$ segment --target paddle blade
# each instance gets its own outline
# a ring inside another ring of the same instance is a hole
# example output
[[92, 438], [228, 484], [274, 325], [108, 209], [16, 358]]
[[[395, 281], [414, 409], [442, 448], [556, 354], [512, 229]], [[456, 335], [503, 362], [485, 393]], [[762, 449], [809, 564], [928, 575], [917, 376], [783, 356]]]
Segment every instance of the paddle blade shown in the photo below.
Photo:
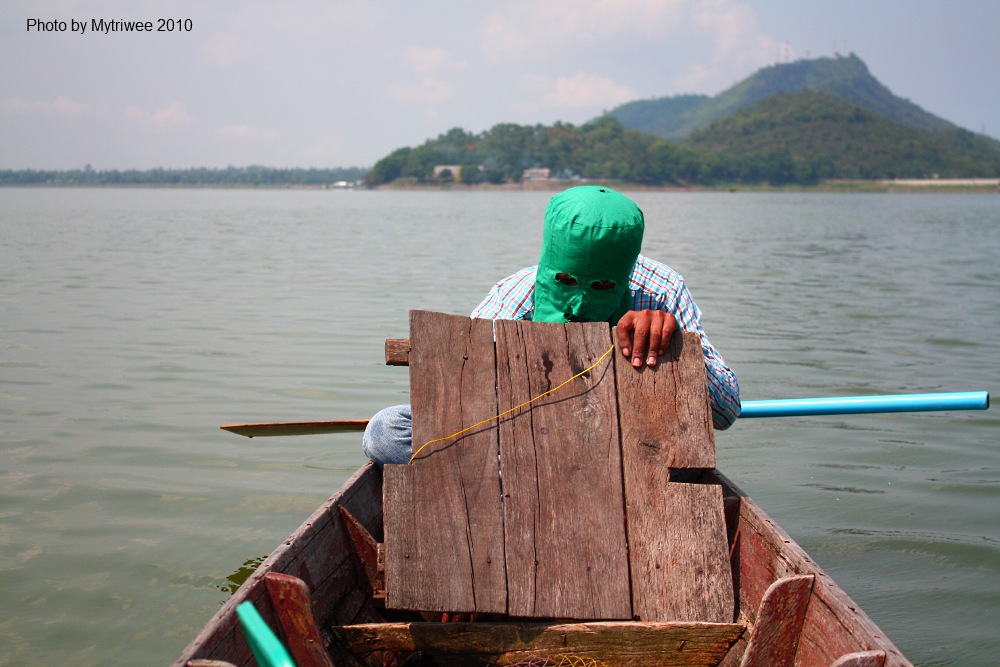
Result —
[[364, 431], [368, 422], [367, 418], [351, 420], [302, 422], [267, 423], [253, 424], [235, 424], [219, 426], [222, 429], [251, 438], [256, 437], [285, 436], [355, 432]]

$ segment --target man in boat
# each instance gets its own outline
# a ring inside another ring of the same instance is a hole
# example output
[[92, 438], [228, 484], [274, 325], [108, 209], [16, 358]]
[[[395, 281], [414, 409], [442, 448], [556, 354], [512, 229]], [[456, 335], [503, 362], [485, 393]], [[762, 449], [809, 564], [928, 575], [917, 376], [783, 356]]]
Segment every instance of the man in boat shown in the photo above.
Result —
[[[679, 330], [699, 333], [702, 341], [714, 427], [721, 430], [729, 427], [740, 414], [739, 381], [709, 341], [700, 324], [701, 311], [695, 303], [681, 276], [664, 264], [640, 255], [644, 226], [644, 214], [632, 200], [611, 189], [599, 186], [579, 186], [564, 191], [552, 197], [545, 214], [541, 255], [538, 265], [521, 270], [497, 283], [470, 316], [474, 318], [568, 322], [606, 321], [617, 326], [618, 346], [634, 367], [653, 366], [666, 351], [672, 335]], [[365, 454], [377, 464], [408, 462], [412, 454], [410, 405], [386, 407], [370, 420], [362, 440]]]

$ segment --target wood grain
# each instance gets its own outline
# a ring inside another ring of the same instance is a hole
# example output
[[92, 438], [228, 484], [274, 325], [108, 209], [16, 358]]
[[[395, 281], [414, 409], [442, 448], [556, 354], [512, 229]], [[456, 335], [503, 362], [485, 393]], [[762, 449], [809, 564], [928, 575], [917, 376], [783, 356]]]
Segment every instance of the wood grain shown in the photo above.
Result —
[[679, 620], [729, 622], [735, 617], [735, 596], [728, 556], [727, 537], [721, 490], [718, 486], [670, 484], [670, 468], [713, 468], [715, 463], [714, 439], [700, 336], [688, 331], [673, 337], [668, 351], [655, 367], [633, 368], [623, 356], [615, 354], [615, 369], [621, 429], [623, 468], [633, 596], [633, 615], [647, 621]]
[[646, 621], [686, 621], [733, 622], [736, 604], [729, 558], [721, 487], [709, 484], [666, 483], [659, 490], [646, 488], [640, 503], [626, 481], [629, 506], [628, 517], [634, 616]]
[[[631, 617], [618, 425], [613, 371], [609, 358], [597, 368], [503, 421], [500, 426], [500, 449], [503, 483], [509, 614], [516, 616], [591, 619], [622, 619]], [[548, 324], [513, 321], [496, 321], [499, 408], [501, 412], [548, 391], [596, 362], [611, 346], [608, 324]]]
[[340, 641], [359, 655], [377, 651], [398, 652], [404, 656], [419, 651], [440, 658], [440, 663], [451, 665], [572, 664], [614, 667], [705, 667], [717, 665], [743, 631], [743, 627], [735, 624], [602, 622], [553, 624], [539, 623], [422, 623], [365, 625], [332, 628]]
[[385, 361], [386, 365], [399, 366], [405, 366], [409, 364], [410, 342], [408, 339], [386, 339], [385, 344]]
[[[389, 608], [457, 612], [505, 612], [506, 592], [496, 424], [489, 424], [472, 432], [427, 446], [410, 465], [384, 467], [386, 573], [386, 603]], [[414, 451], [428, 441], [450, 435], [496, 412], [494, 346], [492, 324], [488, 321], [421, 311], [411, 311], [411, 395]]]
[[299, 578], [282, 573], [269, 572], [263, 577], [272, 604], [282, 629], [285, 643], [297, 667], [333, 667], [333, 663], [323, 644], [315, 618], [309, 590], [305, 583]]
[[794, 664], [815, 577], [810, 574], [782, 578], [772, 584], [765, 593], [758, 616], [740, 667], [789, 667]]
[[700, 336], [693, 332], [684, 332], [673, 336], [667, 352], [656, 366], [635, 368], [620, 354], [615, 355], [615, 369], [623, 445], [631, 460], [645, 467], [659, 471], [664, 468], [716, 468], [715, 446], [704, 359]]
[[865, 651], [842, 655], [830, 667], [882, 667], [885, 662], [886, 655], [884, 651]]

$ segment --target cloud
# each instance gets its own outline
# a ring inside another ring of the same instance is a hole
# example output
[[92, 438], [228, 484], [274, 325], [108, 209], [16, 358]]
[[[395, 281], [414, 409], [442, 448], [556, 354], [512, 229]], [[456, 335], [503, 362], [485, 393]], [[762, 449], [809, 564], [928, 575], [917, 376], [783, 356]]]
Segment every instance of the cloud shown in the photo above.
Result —
[[579, 72], [572, 76], [560, 77], [546, 87], [547, 91], [541, 98], [541, 106], [552, 108], [611, 108], [637, 98], [636, 92], [629, 87], [593, 73]]
[[624, 43], [639, 38], [666, 38], [698, 3], [693, 0], [515, 0], [485, 18], [482, 24], [482, 50], [492, 60], [497, 61], [509, 58], [530, 58], [567, 48], [575, 50], [583, 44], [620, 40]]
[[411, 70], [419, 74], [427, 75], [444, 70], [459, 70], [464, 69], [464, 63], [452, 57], [448, 51], [442, 48], [409, 47], [404, 52], [404, 61]]
[[224, 138], [237, 140], [260, 139], [272, 139], [276, 138], [277, 134], [270, 130], [255, 127], [245, 124], [237, 124], [233, 125], [223, 126], [216, 129], [216, 134]]
[[748, 72], [774, 61], [778, 44], [761, 29], [756, 10], [744, 0], [512, 0], [487, 16], [480, 24], [480, 47], [485, 58], [496, 65], [515, 63], [522, 68], [527, 63], [538, 70], [591, 71], [636, 86], [642, 81], [647, 89], [669, 80], [679, 92], [714, 92], [734, 82], [732, 72]]
[[692, 14], [693, 24], [710, 49], [710, 61], [713, 69], [731, 69], [733, 64], [755, 67], [774, 60], [779, 48], [778, 42], [761, 31], [755, 10], [749, 6], [721, 0], [696, 7]]
[[414, 46], [403, 49], [402, 61], [415, 77], [408, 82], [391, 84], [386, 87], [388, 97], [392, 100], [400, 103], [431, 105], [447, 102], [454, 97], [454, 88], [442, 78], [442, 74], [461, 70], [465, 67], [464, 63], [453, 58], [449, 52], [442, 48], [428, 48]]
[[125, 108], [124, 113], [125, 119], [150, 127], [161, 129], [173, 128], [188, 125], [193, 122], [193, 118], [187, 111], [185, 105], [179, 102], [175, 102], [155, 111], [150, 111], [138, 106], [131, 105]]
[[60, 94], [50, 101], [44, 100], [29, 100], [18, 97], [7, 98], [0, 103], [0, 108], [6, 113], [14, 115], [35, 115], [80, 116], [86, 113], [89, 109], [87, 105]]
[[403, 49], [402, 62], [414, 75], [413, 79], [405, 83], [390, 84], [386, 88], [388, 96], [393, 101], [409, 104], [433, 105], [448, 102], [454, 98], [455, 92], [453, 86], [443, 79], [443, 75], [465, 69], [465, 63], [452, 57], [448, 51], [442, 48], [427, 48], [414, 46]]
[[420, 80], [404, 84], [394, 84], [387, 87], [388, 97], [397, 102], [423, 104], [435, 104], [449, 101], [455, 95], [452, 87], [439, 79], [432, 77], [424, 77]]
[[526, 56], [531, 49], [532, 40], [520, 24], [511, 18], [500, 14], [495, 14], [490, 16], [484, 21], [482, 29], [482, 50], [489, 59], [495, 61], [501, 61], [507, 57]]

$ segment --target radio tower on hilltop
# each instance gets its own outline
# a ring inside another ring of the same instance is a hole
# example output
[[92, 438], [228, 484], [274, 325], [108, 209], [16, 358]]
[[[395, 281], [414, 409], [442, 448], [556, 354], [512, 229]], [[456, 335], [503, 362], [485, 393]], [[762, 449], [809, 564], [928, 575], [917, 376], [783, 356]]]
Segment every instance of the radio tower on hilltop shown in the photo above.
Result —
[[778, 61], [781, 64], [786, 64], [791, 62], [792, 58], [791, 50], [790, 46], [786, 40], [779, 48]]

